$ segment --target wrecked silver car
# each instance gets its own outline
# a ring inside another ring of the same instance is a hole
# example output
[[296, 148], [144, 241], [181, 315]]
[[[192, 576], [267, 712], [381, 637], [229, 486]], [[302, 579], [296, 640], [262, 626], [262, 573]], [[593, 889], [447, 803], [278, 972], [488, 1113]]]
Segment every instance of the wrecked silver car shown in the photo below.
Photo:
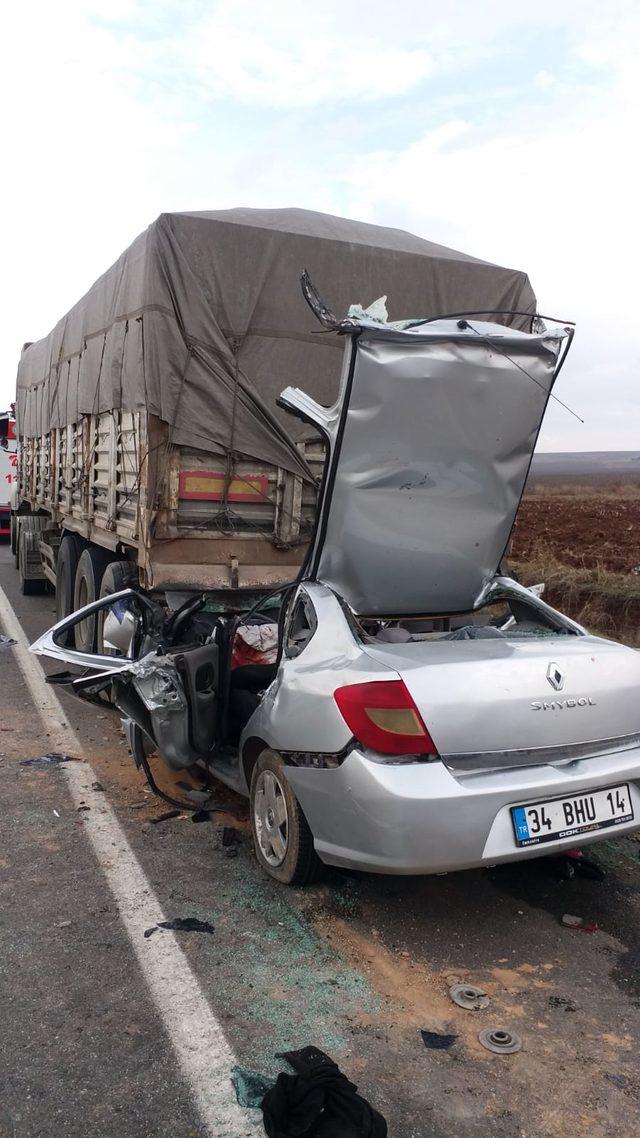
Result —
[[[551, 853], [640, 825], [640, 653], [588, 633], [507, 575], [503, 561], [546, 405], [572, 335], [566, 326], [548, 323], [529, 333], [471, 317], [394, 323], [356, 312], [340, 324], [346, 348], [339, 397], [326, 409], [297, 389], [283, 391], [280, 404], [316, 427], [326, 441], [327, 457], [315, 532], [299, 577], [247, 611], [221, 612], [201, 592], [173, 610], [134, 588], [94, 602], [60, 622], [33, 645], [33, 651], [83, 669], [61, 680], [84, 698], [100, 699], [107, 691], [126, 718], [133, 755], [144, 767], [154, 751], [175, 771], [199, 766], [249, 798], [256, 856], [270, 876], [292, 885], [310, 881], [323, 863], [385, 873], [416, 874], [441, 872]], [[106, 653], [98, 655], [68, 647], [70, 632], [94, 613], [101, 614]]]

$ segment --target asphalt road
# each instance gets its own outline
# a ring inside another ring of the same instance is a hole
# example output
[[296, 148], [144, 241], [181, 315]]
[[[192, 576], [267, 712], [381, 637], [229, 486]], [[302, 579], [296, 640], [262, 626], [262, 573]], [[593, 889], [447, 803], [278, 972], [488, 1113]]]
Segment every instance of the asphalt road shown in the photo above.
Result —
[[[244, 801], [221, 789], [211, 821], [195, 826], [187, 815], [155, 823], [167, 808], [147, 793], [124, 745], [116, 713], [98, 711], [62, 696], [63, 706], [99, 781], [105, 803], [112, 808], [165, 916], [195, 916], [213, 924], [213, 934], [176, 933], [190, 971], [241, 1065], [272, 1075], [287, 1067], [275, 1053], [313, 1043], [329, 1052], [389, 1122], [391, 1138], [620, 1138], [640, 1132], [638, 917], [640, 886], [639, 844], [631, 837], [590, 848], [607, 873], [605, 881], [559, 881], [553, 864], [545, 861], [449, 876], [412, 879], [328, 873], [324, 882], [306, 890], [287, 890], [264, 878], [251, 856]], [[184, 1138], [217, 1133], [203, 1122], [192, 1086], [177, 1058], [166, 1010], [179, 992], [170, 968], [163, 974], [165, 1014], [152, 993], [131, 915], [121, 913], [86, 833], [87, 813], [78, 809], [61, 769], [21, 767], [21, 760], [50, 751], [50, 742], [10, 649], [0, 652], [0, 762], [2, 985], [0, 1136], [162, 1136]], [[0, 582], [30, 640], [55, 620], [53, 597], [22, 598], [8, 549], [0, 549]], [[482, 986], [492, 1001], [485, 1011], [465, 1012], [450, 1002], [447, 985], [455, 979]], [[483, 1027], [504, 1027], [522, 1035], [520, 1053], [492, 1056], [476, 1038]], [[426, 1049], [420, 1029], [457, 1036], [449, 1050]], [[568, 929], [560, 923], [563, 912], [579, 915], [599, 925], [592, 934]], [[234, 857], [222, 843], [222, 826], [235, 827], [239, 840]]]

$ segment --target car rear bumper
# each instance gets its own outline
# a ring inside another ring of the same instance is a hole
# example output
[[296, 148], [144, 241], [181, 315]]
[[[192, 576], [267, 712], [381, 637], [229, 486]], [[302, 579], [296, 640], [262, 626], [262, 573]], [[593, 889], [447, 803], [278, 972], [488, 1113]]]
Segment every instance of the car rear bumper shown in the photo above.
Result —
[[[441, 873], [519, 859], [548, 856], [565, 849], [620, 835], [640, 827], [640, 748], [568, 763], [454, 776], [442, 761], [393, 765], [371, 761], [363, 751], [354, 750], [337, 769], [289, 768], [287, 774], [311, 828], [319, 856], [329, 864], [375, 872], [395, 874]], [[516, 846], [510, 807], [590, 791], [628, 782], [635, 819], [617, 826], [524, 848]]]

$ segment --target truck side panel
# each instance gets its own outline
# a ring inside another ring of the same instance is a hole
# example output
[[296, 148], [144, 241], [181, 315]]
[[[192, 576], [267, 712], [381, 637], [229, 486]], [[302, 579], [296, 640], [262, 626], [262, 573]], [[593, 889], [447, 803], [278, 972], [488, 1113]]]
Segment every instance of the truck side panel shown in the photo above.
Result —
[[[19, 463], [19, 499], [34, 512], [47, 512], [54, 527], [78, 533], [87, 540], [114, 551], [125, 549], [138, 564], [141, 583], [147, 587], [166, 587], [230, 589], [272, 586], [295, 576], [311, 532], [315, 510], [316, 489], [287, 470], [237, 456], [230, 466], [224, 456], [173, 444], [167, 426], [151, 416], [119, 409], [81, 417], [79, 421], [41, 436], [21, 439]], [[300, 443], [300, 450], [320, 479], [324, 458], [321, 443]]]

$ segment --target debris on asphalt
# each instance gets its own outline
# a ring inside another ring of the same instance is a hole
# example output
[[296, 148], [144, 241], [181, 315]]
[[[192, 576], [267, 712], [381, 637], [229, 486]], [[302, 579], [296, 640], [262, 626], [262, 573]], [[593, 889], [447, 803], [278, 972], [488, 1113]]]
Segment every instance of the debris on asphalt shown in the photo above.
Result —
[[202, 823], [210, 820], [211, 815], [208, 810], [201, 809], [191, 814], [191, 821], [194, 823]]
[[55, 927], [61, 929], [70, 927], [72, 924], [72, 920], [63, 920], [58, 922], [57, 922]]
[[511, 1054], [520, 1051], [522, 1046], [522, 1039], [515, 1033], [503, 1028], [487, 1028], [480, 1031], [478, 1038], [483, 1047], [492, 1052], [498, 1054]]
[[9, 637], [4, 634], [0, 634], [0, 651], [2, 651], [16, 645], [17, 642], [13, 638]]
[[561, 996], [553, 995], [549, 997], [548, 1002], [549, 1006], [555, 1008], [564, 1008], [565, 1011], [569, 1012], [573, 1012], [577, 1011], [577, 1006], [572, 999]]
[[572, 927], [578, 928], [582, 925], [583, 921], [582, 917], [564, 913], [561, 919], [561, 922], [564, 926], [574, 928]]
[[152, 818], [149, 820], [151, 824], [155, 825], [180, 816], [183, 811], [176, 809], [167, 811], [160, 815]]
[[54, 808], [53, 810], [53, 814], [58, 818], [60, 818], [60, 815], [58, 811]]
[[598, 926], [596, 921], [585, 921], [582, 917], [564, 913], [561, 919], [561, 923], [566, 927], [589, 933], [597, 932]]
[[621, 1089], [625, 1089], [629, 1087], [631, 1081], [627, 1075], [615, 1073], [606, 1073], [605, 1077], [616, 1086]]
[[91, 807], [85, 804], [82, 804], [77, 807], [77, 812], [81, 812], [90, 811]]
[[439, 1033], [421, 1029], [420, 1034], [426, 1048], [436, 1050], [447, 1050], [452, 1047], [458, 1036], [454, 1034]]
[[98, 781], [94, 781], [92, 784], [92, 790], [98, 792], [104, 792], [104, 788], [102, 784]]
[[480, 1010], [488, 1007], [490, 1000], [486, 992], [476, 986], [457, 983], [450, 986], [449, 991], [450, 998], [458, 1006], [467, 1010]]
[[296, 1071], [295, 1075], [280, 1073], [274, 1085], [266, 1094], [262, 1103], [263, 1119], [266, 1133], [273, 1138], [294, 1134], [350, 1135], [354, 1138], [387, 1138], [387, 1120], [357, 1093], [357, 1087], [349, 1081], [332, 1059], [317, 1048], [309, 1046], [297, 1051], [280, 1054]]
[[158, 929], [163, 929], [173, 931], [206, 933], [211, 934], [215, 932], [214, 927], [210, 922], [201, 920], [193, 917], [180, 917], [160, 922], [156, 925], [145, 930], [144, 937], [146, 939], [150, 938]]
[[232, 847], [240, 842], [240, 834], [234, 827], [224, 827], [222, 831], [222, 847]]
[[275, 1078], [254, 1071], [240, 1066], [233, 1066], [231, 1073], [231, 1081], [234, 1087], [238, 1104], [242, 1107], [255, 1109], [260, 1108], [265, 1095], [275, 1084]]
[[234, 858], [238, 856], [238, 849], [236, 846], [232, 846], [225, 849], [224, 853], [226, 858]]
[[190, 789], [185, 792], [185, 797], [195, 806], [200, 805], [204, 805], [210, 801], [212, 796], [211, 791], [205, 790]]
[[59, 752], [51, 752], [49, 753], [20, 761], [19, 765], [26, 767], [33, 767], [37, 769], [58, 765], [72, 761], [79, 761], [73, 756]]

